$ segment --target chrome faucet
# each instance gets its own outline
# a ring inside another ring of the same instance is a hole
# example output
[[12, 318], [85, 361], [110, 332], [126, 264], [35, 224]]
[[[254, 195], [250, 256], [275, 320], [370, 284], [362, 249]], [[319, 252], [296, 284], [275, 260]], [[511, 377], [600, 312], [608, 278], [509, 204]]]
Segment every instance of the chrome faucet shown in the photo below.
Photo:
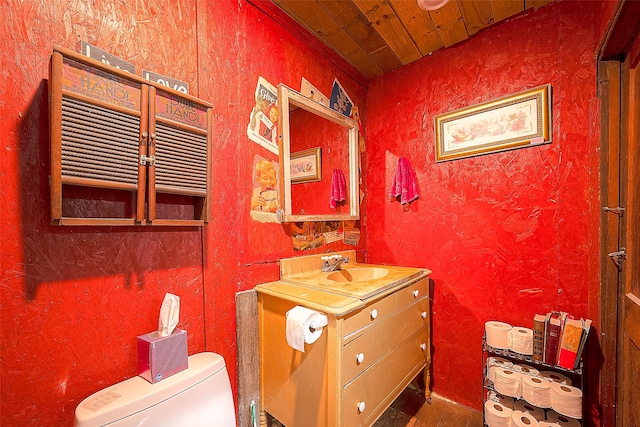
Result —
[[331, 272], [336, 271], [341, 269], [341, 264], [349, 262], [349, 258], [338, 254], [331, 255], [320, 257], [324, 262], [321, 268], [322, 272]]

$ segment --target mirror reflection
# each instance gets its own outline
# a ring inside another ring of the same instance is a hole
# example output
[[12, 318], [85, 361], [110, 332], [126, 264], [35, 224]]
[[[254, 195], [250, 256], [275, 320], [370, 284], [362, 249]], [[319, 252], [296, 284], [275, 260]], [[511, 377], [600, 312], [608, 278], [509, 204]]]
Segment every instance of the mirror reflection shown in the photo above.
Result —
[[295, 108], [290, 114], [290, 125], [291, 193], [291, 210], [293, 214], [300, 215], [310, 214], [319, 215], [327, 215], [349, 211], [350, 200], [348, 195], [349, 177], [348, 129], [341, 126], [302, 108]]
[[282, 222], [349, 219], [359, 218], [357, 151], [357, 129], [355, 121], [309, 99], [284, 85], [279, 85], [278, 101], [280, 105], [282, 142], [281, 146], [282, 184]]

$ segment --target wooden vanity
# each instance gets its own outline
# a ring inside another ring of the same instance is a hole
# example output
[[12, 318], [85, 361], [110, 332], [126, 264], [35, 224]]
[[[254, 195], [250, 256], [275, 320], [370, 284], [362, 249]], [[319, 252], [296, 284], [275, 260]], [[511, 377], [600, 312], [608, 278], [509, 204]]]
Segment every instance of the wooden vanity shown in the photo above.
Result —
[[[354, 264], [355, 251], [339, 252], [350, 258], [351, 262], [343, 265], [343, 269], [383, 268], [388, 272], [383, 278], [354, 282], [334, 282], [326, 279], [329, 273], [321, 272], [320, 255], [281, 260], [281, 280], [256, 286], [258, 301], [260, 355], [261, 425], [267, 425], [267, 412], [287, 427], [332, 426], [371, 426], [414, 378], [420, 373], [424, 373], [426, 386], [425, 398], [429, 399], [430, 333], [429, 270], [403, 267]], [[328, 323], [317, 342], [305, 345], [305, 353], [292, 349], [286, 342], [286, 312], [299, 305], [324, 313], [328, 316]]]

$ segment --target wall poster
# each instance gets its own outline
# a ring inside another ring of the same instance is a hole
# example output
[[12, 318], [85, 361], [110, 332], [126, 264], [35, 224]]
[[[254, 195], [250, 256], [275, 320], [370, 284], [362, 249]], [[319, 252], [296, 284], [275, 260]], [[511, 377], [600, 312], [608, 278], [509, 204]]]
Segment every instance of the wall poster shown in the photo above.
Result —
[[254, 160], [252, 180], [253, 188], [250, 205], [250, 215], [253, 220], [261, 222], [270, 222], [274, 223], [278, 222], [276, 213], [279, 205], [278, 200], [278, 177], [279, 163], [268, 160], [256, 155]]
[[277, 89], [260, 75], [255, 93], [255, 99], [256, 103], [250, 115], [249, 124], [247, 130], [247, 134], [249, 139], [257, 143], [275, 154], [279, 154], [278, 141], [278, 131], [277, 127], [278, 123]]

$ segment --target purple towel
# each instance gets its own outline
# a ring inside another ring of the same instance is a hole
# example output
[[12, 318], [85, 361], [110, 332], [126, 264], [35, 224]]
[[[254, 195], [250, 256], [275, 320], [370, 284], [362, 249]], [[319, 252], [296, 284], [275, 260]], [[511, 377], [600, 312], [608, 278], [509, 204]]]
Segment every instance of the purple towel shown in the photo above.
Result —
[[390, 197], [395, 197], [400, 196], [400, 200], [402, 205], [409, 203], [418, 198], [417, 183], [416, 185], [415, 175], [408, 159], [404, 157], [399, 157], [398, 164], [393, 180], [389, 194]]
[[336, 203], [338, 202], [345, 201], [347, 195], [346, 180], [343, 172], [339, 169], [334, 169], [332, 176], [330, 192], [330, 208], [336, 208]]

